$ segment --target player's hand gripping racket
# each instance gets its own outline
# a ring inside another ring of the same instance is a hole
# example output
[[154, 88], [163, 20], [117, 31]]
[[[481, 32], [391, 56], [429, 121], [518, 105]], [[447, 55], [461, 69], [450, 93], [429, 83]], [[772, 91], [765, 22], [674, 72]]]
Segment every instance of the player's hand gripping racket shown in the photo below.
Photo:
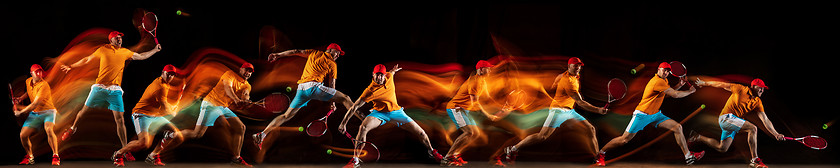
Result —
[[317, 120], [313, 121], [306, 126], [306, 131], [307, 135], [314, 137], [319, 137], [325, 134], [327, 129], [327, 123], [326, 119], [336, 110], [333, 107], [324, 117]]
[[285, 94], [277, 92], [269, 95], [262, 99], [257, 103], [267, 110], [272, 112], [273, 113], [281, 113], [285, 111], [289, 106], [290, 102], [289, 98]]
[[[357, 141], [361, 147], [362, 145], [361, 149], [356, 149], [362, 151], [358, 151], [358, 155], [357, 157], [364, 162], [375, 162], [379, 160], [380, 154], [378, 148], [372, 143], [364, 141], [360, 141], [353, 138], [349, 133], [350, 132], [344, 132], [345, 136], [354, 142], [355, 146]], [[354, 149], [354, 154], [355, 156], [356, 152]]]
[[785, 140], [793, 140], [797, 141], [810, 148], [818, 150], [824, 149], [828, 146], [826, 140], [820, 137], [813, 135], [808, 135], [810, 136], [800, 137], [798, 138], [784, 137]]
[[692, 86], [690, 82], [685, 78], [687, 74], [687, 71], [685, 65], [678, 61], [673, 61], [669, 63], [671, 66], [671, 74], [676, 77], [680, 78], [680, 80], [684, 80], [688, 85], [690, 87]]
[[141, 27], [142, 25], [143, 29], [150, 33], [153, 37], [155, 41], [155, 44], [159, 44], [158, 40], [156, 37], [156, 31], [158, 24], [158, 19], [154, 13], [152, 12], [146, 12], [142, 18], [141, 23]]
[[608, 100], [606, 104], [603, 108], [606, 109], [609, 107], [610, 103], [611, 103], [618, 100], [623, 98], [626, 94], [627, 90], [627, 88], [623, 80], [616, 78], [612, 78], [608, 83]]

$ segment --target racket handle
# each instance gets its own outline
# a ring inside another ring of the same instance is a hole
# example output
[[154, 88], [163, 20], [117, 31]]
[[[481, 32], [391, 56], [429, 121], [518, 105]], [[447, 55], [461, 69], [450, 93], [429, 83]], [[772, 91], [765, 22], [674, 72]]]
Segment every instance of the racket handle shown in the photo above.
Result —
[[154, 36], [155, 44], [159, 44], [159, 42], [157, 38], [155, 37]]
[[348, 133], [350, 132], [345, 131], [344, 133], [346, 136], [347, 137], [352, 140], [356, 140]]
[[784, 137], [785, 140], [796, 140], [794, 138], [788, 137]]
[[324, 118], [326, 119], [327, 118], [335, 111], [331, 109], [329, 112], [328, 110], [328, 112], [325, 116]]
[[603, 108], [605, 109], [608, 109], [609, 105], [609, 101], [608, 104], [607, 102]]

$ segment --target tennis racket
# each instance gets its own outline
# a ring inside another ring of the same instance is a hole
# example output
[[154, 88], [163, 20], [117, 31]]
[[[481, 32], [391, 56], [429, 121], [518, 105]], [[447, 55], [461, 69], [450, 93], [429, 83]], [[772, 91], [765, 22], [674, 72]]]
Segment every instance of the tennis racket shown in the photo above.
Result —
[[627, 90], [627, 88], [623, 80], [616, 78], [612, 78], [608, 83], [608, 100], [607, 102], [603, 108], [607, 109], [609, 106], [609, 104], [613, 102], [623, 98], [626, 94]]
[[[669, 63], [671, 66], [671, 74], [676, 77], [680, 78], [682, 81], [687, 74], [687, 72], [686, 67], [681, 62], [677, 61], [673, 61]], [[685, 79], [689, 87], [691, 86], [691, 83], [686, 80], [688, 79]]]
[[379, 160], [380, 154], [378, 149], [373, 143], [364, 141], [360, 141], [353, 138], [348, 132], [344, 132], [347, 138], [348, 138], [353, 141], [355, 146], [355, 142], [359, 142], [362, 147], [361, 148], [358, 156], [361, 161], [366, 162], [375, 162]]
[[793, 140], [797, 141], [810, 148], [818, 150], [824, 149], [828, 146], [826, 140], [820, 137], [813, 135], [808, 135], [810, 136], [800, 137], [798, 138], [784, 137], [785, 140]]
[[327, 124], [326, 120], [335, 110], [336, 109], [331, 109], [324, 117], [317, 120], [313, 121], [306, 126], [306, 131], [307, 135], [314, 137], [319, 137], [325, 134], [327, 129]]
[[275, 92], [267, 96], [258, 102], [261, 102], [261, 106], [267, 110], [272, 112], [273, 113], [281, 113], [283, 112], [289, 107], [290, 101], [289, 97], [284, 94], [279, 92]]
[[10, 100], [11, 100], [13, 106], [12, 107], [13, 111], [17, 111], [16, 106], [17, 106], [17, 102], [15, 101], [15, 97], [13, 91], [12, 85], [9, 82], [8, 87], [10, 96]]
[[158, 24], [158, 19], [154, 13], [152, 12], [146, 12], [142, 18], [141, 23], [141, 27], [142, 25], [143, 29], [150, 33], [153, 37], [155, 41], [156, 44], [159, 44], [158, 40], [156, 37], [156, 31]]

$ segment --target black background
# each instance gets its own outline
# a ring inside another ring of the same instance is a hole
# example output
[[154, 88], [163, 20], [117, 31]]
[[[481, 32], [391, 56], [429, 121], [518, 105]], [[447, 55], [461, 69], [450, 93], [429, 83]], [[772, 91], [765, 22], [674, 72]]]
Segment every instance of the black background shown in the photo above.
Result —
[[[838, 118], [835, 107], [833, 62], [836, 55], [836, 11], [825, 4], [795, 3], [765, 3], [695, 2], [682, 4], [597, 2], [584, 4], [572, 3], [459, 3], [395, 2], [363, 4], [343, 2], [328, 2], [303, 4], [278, 1], [266, 2], [228, 2], [144, 1], [56, 2], [24, 1], [3, 7], [3, 79], [9, 81], [27, 74], [29, 65], [41, 62], [44, 58], [58, 56], [71, 39], [86, 30], [97, 27], [114, 29], [125, 33], [123, 46], [133, 46], [141, 35], [131, 25], [132, 12], [140, 7], [158, 13], [160, 23], [158, 34], [163, 50], [148, 60], [130, 62], [125, 71], [123, 85], [126, 109], [130, 109], [142, 94], [147, 82], [157, 76], [160, 68], [167, 64], [182, 65], [193, 51], [206, 47], [215, 47], [231, 52], [246, 60], [265, 59], [258, 53], [258, 34], [262, 26], [273, 26], [288, 35], [293, 48], [317, 48], [333, 42], [340, 44], [348, 54], [338, 59], [340, 75], [337, 89], [355, 98], [369, 82], [369, 68], [376, 64], [399, 60], [433, 64], [454, 62], [470, 66], [480, 59], [487, 59], [496, 55], [490, 35], [506, 39], [523, 51], [520, 56], [559, 55], [585, 57], [613, 57], [631, 61], [652, 62], [679, 60], [691, 67], [692, 73], [708, 75], [739, 74], [762, 78], [772, 89], [765, 92], [780, 103], [765, 106], [771, 111], [802, 116], [820, 124]], [[24, 154], [17, 137], [19, 130], [10, 112], [3, 115], [1, 137], [9, 152], [3, 152], [4, 163], [11, 163]], [[189, 13], [190, 17], [174, 15], [177, 8]], [[775, 126], [782, 134], [790, 134], [779, 126]], [[782, 119], [770, 116], [772, 121]]]

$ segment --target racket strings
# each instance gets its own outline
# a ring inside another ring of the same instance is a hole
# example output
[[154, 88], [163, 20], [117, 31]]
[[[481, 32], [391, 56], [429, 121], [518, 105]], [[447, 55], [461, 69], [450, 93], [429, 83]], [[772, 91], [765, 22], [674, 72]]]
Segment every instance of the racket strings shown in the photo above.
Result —
[[805, 138], [804, 140], [803, 138], [803, 143], [804, 143], [809, 146], [814, 147], [821, 148], [827, 145], [826, 141], [820, 138]]

